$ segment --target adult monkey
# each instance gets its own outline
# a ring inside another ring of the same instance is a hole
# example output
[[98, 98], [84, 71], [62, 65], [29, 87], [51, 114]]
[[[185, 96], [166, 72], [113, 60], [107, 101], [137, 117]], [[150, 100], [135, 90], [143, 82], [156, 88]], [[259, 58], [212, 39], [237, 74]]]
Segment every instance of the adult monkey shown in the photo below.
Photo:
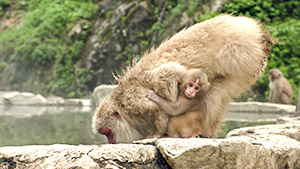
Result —
[[293, 90], [291, 85], [287, 79], [283, 76], [282, 72], [278, 69], [271, 69], [269, 72], [269, 78], [268, 76], [270, 83], [269, 82], [270, 92], [268, 101], [272, 103], [289, 104], [292, 102], [293, 96]]
[[129, 143], [135, 140], [151, 137], [159, 136], [164, 133], [166, 128], [154, 128], [162, 122], [165, 123], [168, 119], [167, 115], [158, 109], [157, 105], [146, 98], [147, 92], [152, 88], [160, 97], [174, 102], [178, 95], [177, 83], [179, 78], [175, 72], [169, 76], [147, 73], [161, 65], [173, 61], [189, 69], [194, 68], [198, 68], [207, 74], [209, 83], [211, 81], [211, 88], [204, 98], [199, 101], [198, 112], [205, 114], [205, 125], [202, 135], [209, 136], [216, 136], [216, 132], [224, 114], [227, 106], [232, 97], [237, 97], [248, 89], [260, 76], [266, 66], [267, 58], [265, 51], [265, 41], [269, 42], [259, 23], [251, 18], [243, 17], [236, 17], [224, 14], [195, 25], [176, 34], [168, 40], [164, 42], [156, 49], [145, 55], [140, 61], [124, 71], [124, 75], [117, 78], [118, 82], [118, 87], [113, 90], [110, 96], [106, 98], [95, 113], [93, 119], [93, 127], [95, 131], [105, 135], [108, 139], [109, 143]]

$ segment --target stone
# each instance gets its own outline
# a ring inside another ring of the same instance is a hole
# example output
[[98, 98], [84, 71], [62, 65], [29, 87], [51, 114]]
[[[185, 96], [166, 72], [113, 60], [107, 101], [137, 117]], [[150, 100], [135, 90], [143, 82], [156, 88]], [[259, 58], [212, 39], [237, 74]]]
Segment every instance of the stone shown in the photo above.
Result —
[[64, 104], [65, 100], [64, 102], [64, 98], [56, 96], [51, 96], [47, 98], [47, 100], [46, 104], [49, 105], [60, 105]]
[[99, 106], [99, 105], [106, 96], [109, 95], [114, 88], [118, 86], [116, 85], [101, 85], [94, 88], [91, 98], [91, 103], [92, 109], [94, 109]]
[[269, 112], [273, 113], [277, 112], [278, 113], [282, 112], [287, 113], [294, 113], [296, 108], [294, 105], [277, 104], [273, 103], [252, 102], [251, 102], [231, 102], [228, 107], [228, 111], [239, 111], [258, 112]]
[[235, 136], [239, 136], [256, 135], [283, 135], [289, 137], [298, 141], [300, 141], [300, 123], [292, 123], [290, 122], [295, 120], [289, 120], [287, 123], [283, 124], [267, 125], [251, 127], [247, 127], [236, 129], [233, 130], [228, 133], [226, 137], [227, 138]]
[[47, 99], [39, 94], [36, 95], [32, 93], [24, 92], [12, 92], [5, 94], [3, 97], [3, 102], [4, 104], [13, 105], [38, 105], [45, 104], [47, 101]]
[[157, 169], [162, 168], [167, 168], [167, 164], [162, 159], [154, 146], [144, 145], [133, 145], [120, 144], [116, 145], [103, 145], [99, 146], [93, 145], [92, 146], [84, 145], [75, 146], [67, 145], [34, 146], [12, 147], [0, 147], [0, 168], [14, 168], [18, 169], [29, 168], [50, 168], [54, 169], [69, 168], [82, 168], [89, 169], [112, 168], [152, 168]]
[[64, 105], [73, 106], [90, 106], [90, 100], [88, 99], [65, 99], [64, 104]]
[[189, 139], [175, 139], [167, 138], [157, 140], [157, 147], [170, 166], [175, 169], [190, 168], [208, 168], [206, 169], [215, 168], [262, 168], [266, 169], [271, 168], [300, 168], [300, 162], [298, 158], [300, 154], [300, 142], [285, 136], [275, 135], [253, 135], [251, 136], [246, 136], [232, 137], [225, 139], [201, 139], [197, 138]]

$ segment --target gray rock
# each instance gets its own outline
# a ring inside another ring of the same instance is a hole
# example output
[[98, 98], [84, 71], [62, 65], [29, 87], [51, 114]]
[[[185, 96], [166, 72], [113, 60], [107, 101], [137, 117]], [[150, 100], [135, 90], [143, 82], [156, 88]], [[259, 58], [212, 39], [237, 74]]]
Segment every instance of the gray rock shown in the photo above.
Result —
[[277, 112], [277, 113], [281, 112], [290, 113], [294, 113], [296, 108], [294, 105], [277, 104], [273, 103], [252, 102], [251, 102], [231, 102], [228, 107], [228, 110], [233, 112], [234, 111], [239, 111], [258, 112], [270, 112], [274, 113]]
[[206, 169], [215, 168], [259, 168], [263, 169], [274, 168], [300, 168], [300, 162], [298, 158], [300, 154], [300, 142], [285, 136], [273, 135], [256, 135], [250, 137], [246, 136], [234, 137], [223, 139], [161, 139], [157, 141], [157, 147], [170, 166], [175, 169], [190, 168], [208, 168]]
[[95, 110], [95, 108], [99, 106], [99, 105], [106, 96], [111, 93], [112, 90], [116, 87], [118, 86], [116, 85], [101, 85], [99, 86], [95, 88], [94, 88], [91, 98], [91, 105], [93, 110]]
[[50, 168], [54, 169], [69, 168], [82, 168], [89, 169], [112, 168], [158, 168], [167, 168], [166, 164], [160, 157], [154, 146], [142, 145], [132, 145], [120, 144], [118, 145], [87, 146], [79, 145], [81, 146], [62, 145], [40, 146], [7, 147], [0, 147], [0, 168], [14, 168], [18, 169], [29, 168]]
[[3, 102], [4, 104], [13, 105], [38, 105], [45, 104], [47, 101], [48, 100], [44, 97], [38, 94], [36, 95], [32, 93], [24, 92], [12, 92], [5, 94], [3, 97]]
[[64, 105], [73, 106], [90, 106], [90, 100], [88, 99], [67, 99], [64, 101]]

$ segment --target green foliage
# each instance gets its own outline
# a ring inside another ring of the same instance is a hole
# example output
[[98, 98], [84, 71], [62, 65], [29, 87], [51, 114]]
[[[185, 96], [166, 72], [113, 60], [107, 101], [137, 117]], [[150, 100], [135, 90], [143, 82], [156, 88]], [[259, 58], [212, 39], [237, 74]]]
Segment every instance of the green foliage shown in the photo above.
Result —
[[8, 0], [0, 0], [0, 7], [5, 8], [9, 6], [10, 6], [10, 1]]
[[288, 0], [284, 1], [280, 0], [227, 0], [224, 5], [224, 12], [236, 14], [235, 15], [249, 16], [261, 19], [267, 22], [282, 21], [286, 18], [289, 17], [300, 19], [300, 1], [296, 0]]
[[4, 13], [3, 9], [4, 9], [9, 6], [10, 6], [10, 1], [8, 0], [0, 0], [0, 16], [3, 15], [3, 11]]
[[[20, 63], [25, 66], [29, 64], [39, 67], [48, 68], [54, 67], [57, 79], [53, 79], [61, 90], [70, 92], [75, 90], [75, 79], [72, 65], [79, 61], [79, 57], [83, 50], [87, 35], [90, 31], [91, 27], [90, 19], [95, 15], [98, 9], [98, 6], [94, 4], [96, 2], [89, 0], [82, 1], [72, 0], [21, 0], [17, 2], [17, 8], [28, 11], [21, 24], [17, 27], [12, 27], [0, 32], [0, 47], [4, 44], [7, 46], [15, 46], [13, 53], [10, 54], [11, 59]], [[77, 37], [71, 39], [67, 36], [69, 32], [76, 23], [80, 23], [82, 28], [81, 34]], [[5, 0], [0, 0], [1, 5]]]

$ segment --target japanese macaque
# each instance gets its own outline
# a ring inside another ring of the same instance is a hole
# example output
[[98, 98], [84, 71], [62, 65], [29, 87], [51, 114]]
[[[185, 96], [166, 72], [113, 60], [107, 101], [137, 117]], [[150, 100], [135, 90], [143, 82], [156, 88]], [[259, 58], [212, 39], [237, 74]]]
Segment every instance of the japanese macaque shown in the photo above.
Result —
[[[184, 138], [195, 137], [200, 134], [201, 128], [202, 128], [201, 123], [201, 119], [198, 117], [202, 114], [195, 111], [191, 111], [191, 108], [195, 107], [195, 106], [202, 95], [202, 97], [207, 92], [210, 87], [210, 83], [208, 81], [206, 74], [199, 69], [189, 69], [183, 76], [179, 81], [180, 85], [180, 93], [176, 102], [171, 102], [164, 99], [159, 96], [152, 90], [149, 91], [147, 97], [152, 101], [156, 103], [163, 111], [169, 115], [178, 117], [172, 117], [168, 125], [168, 137], [182, 137]], [[180, 115], [184, 113], [184, 115]]]
[[162, 43], [157, 49], [152, 49], [150, 53], [146, 53], [139, 62], [135, 63], [116, 78], [118, 85], [112, 92], [100, 105], [93, 117], [93, 130], [107, 136], [109, 143], [130, 143], [135, 140], [160, 136], [166, 131], [166, 127], [158, 127], [168, 123], [169, 117], [153, 102], [146, 98], [147, 93], [151, 89], [161, 97], [172, 102], [176, 102], [178, 95], [178, 72], [175, 70], [167, 75], [152, 73], [152, 70], [158, 69], [162, 65], [173, 61], [187, 69], [201, 69], [207, 76], [208, 80], [211, 84], [210, 90], [200, 99], [197, 98], [197, 105], [193, 105], [191, 109], [199, 113], [198, 117], [202, 119], [201, 124], [201, 135], [215, 137], [220, 123], [227, 108], [228, 103], [233, 97], [237, 97], [248, 89], [261, 75], [264, 70], [267, 63], [267, 59], [264, 42], [266, 41], [266, 35], [260, 23], [253, 19], [246, 17], [236, 17], [224, 14], [194, 25], [187, 29], [181, 31]]
[[269, 78], [268, 76], [270, 83], [269, 82], [270, 91], [269, 98], [269, 102], [273, 103], [290, 104], [292, 100], [293, 96], [293, 90], [290, 83], [288, 81], [284, 76], [283, 78], [282, 72], [278, 69], [271, 69], [269, 73]]

